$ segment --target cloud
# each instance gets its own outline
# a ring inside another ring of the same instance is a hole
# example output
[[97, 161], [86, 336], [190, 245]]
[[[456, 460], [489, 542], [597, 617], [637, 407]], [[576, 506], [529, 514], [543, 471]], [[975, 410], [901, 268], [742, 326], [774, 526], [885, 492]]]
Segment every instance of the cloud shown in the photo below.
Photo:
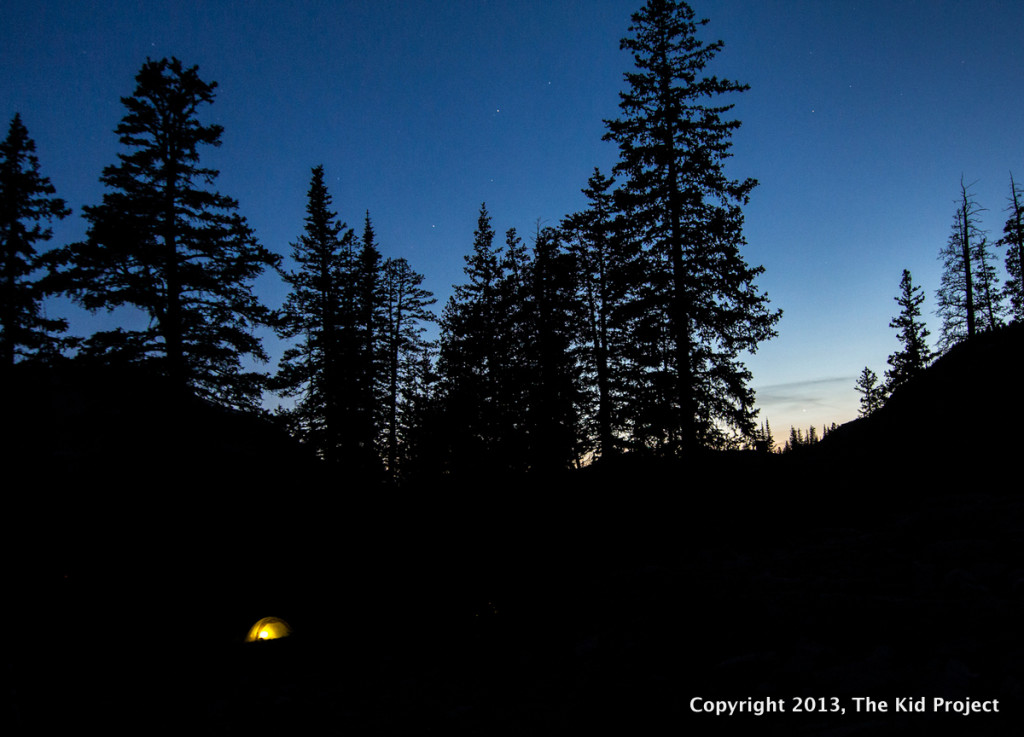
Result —
[[839, 392], [846, 392], [855, 386], [857, 376], [848, 377], [834, 377], [783, 383], [754, 387], [759, 401], [769, 401], [773, 402], [790, 401], [801, 398], [809, 398], [822, 395], [832, 395]]
[[770, 418], [773, 424], [781, 427], [829, 424], [833, 422], [844, 422], [856, 416], [857, 402], [854, 389], [856, 376], [843, 377], [831, 377], [755, 387], [756, 404], [760, 410], [760, 418]]

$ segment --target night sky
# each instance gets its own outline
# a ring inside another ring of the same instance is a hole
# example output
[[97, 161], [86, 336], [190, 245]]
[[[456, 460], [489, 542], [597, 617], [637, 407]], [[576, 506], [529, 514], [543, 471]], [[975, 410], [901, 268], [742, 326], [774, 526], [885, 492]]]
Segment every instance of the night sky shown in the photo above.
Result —
[[[581, 190], [596, 165], [608, 173], [618, 157], [614, 144], [602, 142], [603, 120], [618, 117], [618, 93], [632, 61], [618, 46], [642, 0], [507, 0], [312, 2], [123, 1], [63, 2], [8, 0], [0, 6], [0, 120], [5, 128], [18, 111], [36, 143], [42, 170], [75, 213], [56, 227], [52, 246], [78, 240], [86, 233], [81, 207], [101, 202], [100, 174], [120, 150], [114, 131], [144, 59], [176, 56], [220, 87], [200, 120], [224, 125], [222, 147], [205, 151], [203, 163], [221, 170], [217, 190], [234, 197], [264, 246], [284, 255], [301, 231], [311, 167], [323, 164], [336, 211], [358, 233], [369, 209], [384, 256], [405, 256], [438, 298], [438, 313], [462, 274], [481, 202], [486, 202], [498, 235], [515, 226], [523, 237], [585, 206]], [[948, 239], [962, 176], [972, 186], [992, 240], [1002, 233], [1011, 173], [1024, 182], [1024, 4], [1017, 0], [694, 0], [694, 10], [711, 21], [701, 37], [726, 43], [710, 71], [752, 86], [734, 98], [738, 130], [728, 175], [761, 181], [746, 212], [747, 261], [767, 269], [758, 283], [784, 315], [775, 338], [749, 360], [759, 404], [780, 442], [790, 427], [846, 422], [857, 414], [856, 378], [865, 364], [881, 375], [898, 342], [889, 322], [904, 267], [924, 289], [933, 345], [940, 326], [933, 314], [940, 275], [939, 251]], [[72, 319], [72, 333], [87, 334], [111, 317], [92, 317], [56, 300], [47, 311]], [[257, 285], [267, 304], [280, 306], [286, 286], [271, 274]], [[276, 358], [283, 346], [269, 335], [265, 343]]]

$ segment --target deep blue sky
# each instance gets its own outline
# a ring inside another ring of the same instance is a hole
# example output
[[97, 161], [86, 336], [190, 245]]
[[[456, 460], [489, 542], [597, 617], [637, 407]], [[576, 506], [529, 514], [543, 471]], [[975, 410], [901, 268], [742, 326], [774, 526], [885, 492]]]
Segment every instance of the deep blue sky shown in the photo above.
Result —
[[[203, 162], [221, 169], [218, 190], [235, 198], [262, 242], [283, 255], [300, 232], [311, 167], [322, 163], [340, 217], [358, 229], [368, 208], [385, 255], [406, 257], [443, 303], [461, 277], [481, 201], [486, 202], [498, 234], [514, 226], [524, 235], [584, 206], [581, 190], [595, 165], [610, 171], [618, 152], [602, 140], [603, 119], [618, 117], [618, 93], [631, 59], [617, 47], [640, 0], [506, 0], [311, 2], [136, 1], [68, 2], [6, 0], [0, 7], [0, 120], [5, 128], [18, 111], [38, 146], [41, 167], [76, 213], [56, 228], [55, 246], [84, 236], [81, 207], [102, 200], [98, 176], [119, 150], [113, 130], [124, 113], [119, 97], [132, 94], [135, 75], [146, 57], [176, 56], [219, 85], [217, 99], [201, 116], [225, 127], [221, 148], [208, 151]], [[762, 409], [780, 441], [791, 426], [848, 421], [857, 414], [856, 376], [866, 364], [881, 375], [898, 342], [889, 324], [903, 267], [925, 288], [930, 314], [940, 276], [939, 252], [949, 234], [961, 177], [971, 183], [993, 240], [1001, 232], [1011, 172], [1024, 181], [1024, 4], [1017, 0], [694, 0], [693, 8], [711, 21], [702, 37], [726, 42], [712, 71], [751, 85], [751, 91], [733, 98], [742, 127], [736, 134], [729, 175], [760, 180], [746, 211], [747, 261], [767, 268], [758, 284], [784, 312], [778, 336], [749, 360]], [[281, 304], [284, 286], [270, 276], [259, 285], [268, 304]], [[55, 303], [50, 313], [72, 317], [79, 334], [96, 324]]]

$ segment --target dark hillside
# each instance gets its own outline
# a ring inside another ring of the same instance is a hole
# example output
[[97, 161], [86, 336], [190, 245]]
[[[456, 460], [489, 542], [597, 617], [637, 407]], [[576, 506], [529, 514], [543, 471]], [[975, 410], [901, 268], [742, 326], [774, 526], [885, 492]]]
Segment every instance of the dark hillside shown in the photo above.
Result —
[[959, 344], [941, 357], [919, 377], [895, 392], [881, 409], [872, 416], [848, 423], [829, 435], [815, 450], [827, 459], [855, 463], [857, 458], [868, 457], [882, 464], [893, 463], [926, 475], [929, 480], [949, 482], [962, 475], [973, 487], [984, 481], [995, 482], [1005, 474], [1013, 472], [1024, 438], [1024, 394], [1019, 383], [1024, 364], [1024, 324], [1014, 324], [998, 330], [982, 334], [969, 344]]

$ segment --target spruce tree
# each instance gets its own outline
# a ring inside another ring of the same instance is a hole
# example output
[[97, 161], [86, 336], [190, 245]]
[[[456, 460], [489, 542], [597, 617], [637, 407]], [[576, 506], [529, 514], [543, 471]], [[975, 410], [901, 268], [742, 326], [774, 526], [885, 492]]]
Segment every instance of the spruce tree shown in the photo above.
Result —
[[532, 285], [533, 265], [529, 258], [525, 244], [515, 228], [509, 228], [505, 234], [505, 246], [498, 258], [498, 275], [495, 291], [495, 323], [493, 339], [499, 346], [501, 360], [495, 363], [493, 371], [495, 402], [494, 432], [501, 438], [502, 465], [510, 470], [525, 470], [530, 464], [530, 432], [527, 417], [532, 387], [537, 380], [534, 329], [537, 304]]
[[784, 446], [783, 452], [793, 452], [804, 445], [804, 441], [802, 431], [794, 426], [791, 425], [789, 438], [786, 442]]
[[252, 283], [268, 266], [276, 266], [280, 259], [258, 243], [233, 199], [211, 189], [218, 172], [200, 164], [201, 147], [219, 145], [223, 127], [199, 122], [199, 109], [213, 102], [216, 83], [202, 81], [195, 66], [187, 68], [177, 59], [147, 60], [137, 75], [134, 94], [121, 100], [127, 111], [115, 130], [124, 149], [117, 163], [104, 169], [101, 179], [107, 188], [102, 204], [84, 208], [89, 227], [86, 241], [64, 248], [60, 257], [62, 288], [89, 310], [110, 309], [127, 305], [137, 308], [150, 317], [150, 326], [142, 330], [105, 332], [92, 336], [91, 345], [95, 351], [120, 354], [133, 361], [152, 364], [176, 386], [233, 406], [257, 406], [266, 375], [243, 368], [243, 356], [265, 363], [267, 357], [253, 328], [270, 323], [273, 314], [252, 293]]
[[354, 234], [331, 208], [332, 199], [325, 185], [323, 166], [313, 167], [307, 202], [304, 232], [292, 246], [291, 257], [297, 269], [281, 273], [291, 290], [284, 304], [277, 332], [285, 340], [297, 339], [297, 343], [285, 350], [272, 386], [284, 396], [296, 398], [294, 405], [284, 413], [294, 434], [315, 449], [328, 462], [339, 461], [349, 410], [348, 394], [352, 383], [352, 367], [346, 360], [346, 338], [352, 343], [353, 328], [351, 310], [345, 315], [346, 298], [351, 294], [354, 265]]
[[447, 431], [453, 424], [449, 421], [445, 399], [441, 390], [441, 378], [437, 370], [435, 350], [436, 344], [430, 343], [427, 349], [410, 361], [407, 386], [402, 396], [403, 408], [400, 418], [400, 453], [395, 466], [399, 483], [408, 479], [437, 479], [451, 471], [451, 455], [452, 443]]
[[1011, 173], [1009, 203], [1007, 209], [1008, 215], [999, 244], [1007, 249], [1005, 260], [1006, 270], [1009, 276], [1004, 286], [1005, 294], [1009, 303], [1012, 318], [1017, 321], [1024, 321], [1024, 190], [1016, 184]]
[[371, 459], [379, 454], [379, 433], [383, 425], [384, 398], [386, 391], [382, 382], [381, 367], [385, 359], [381, 352], [381, 334], [384, 328], [380, 269], [382, 259], [369, 212], [366, 211], [360, 249], [356, 263], [354, 304], [356, 312], [357, 351], [346, 358], [355, 364], [355, 399], [349, 421], [354, 443], [365, 455], [366, 461], [376, 465]]
[[773, 453], [778, 450], [777, 445], [770, 427], [770, 422], [766, 419], [762, 421], [760, 426], [754, 433], [750, 441], [747, 445], [747, 449], [753, 450], [763, 453]]
[[640, 232], [650, 280], [660, 288], [656, 296], [667, 343], [651, 335], [667, 352], [656, 357], [664, 383], [654, 391], [668, 401], [657, 409], [668, 414], [665, 429], [671, 445], [686, 451], [701, 445], [721, 445], [729, 428], [748, 436], [754, 432], [754, 397], [741, 356], [776, 334], [774, 328], [782, 313], [769, 310], [767, 297], [759, 293], [753, 281], [764, 268], [747, 266], [739, 250], [744, 245], [742, 208], [756, 184], [754, 179], [730, 180], [722, 168], [730, 154], [731, 136], [741, 123], [724, 117], [733, 106], [716, 102], [724, 95], [748, 90], [746, 85], [705, 75], [705, 68], [723, 46], [720, 41], [706, 44], [695, 35], [707, 20], [697, 20], [688, 4], [675, 0], [650, 0], [632, 17], [631, 34], [620, 45], [632, 52], [637, 71], [625, 74], [628, 89], [621, 94], [622, 118], [608, 122], [606, 138], [619, 144], [620, 160], [613, 171], [624, 178], [625, 205]]
[[913, 286], [910, 270], [904, 270], [900, 285], [900, 294], [894, 299], [900, 307], [900, 313], [890, 321], [890, 327], [897, 330], [901, 349], [888, 357], [889, 368], [886, 372], [886, 389], [889, 394], [926, 368], [932, 360], [932, 353], [927, 342], [929, 332], [921, 318], [921, 306], [925, 300], [922, 288]]
[[970, 187], [961, 180], [961, 195], [958, 200], [952, 231], [945, 247], [940, 253], [944, 268], [937, 297], [938, 305], [937, 313], [942, 319], [940, 345], [943, 352], [962, 340], [967, 340], [1000, 324], [1002, 309], [994, 263], [985, 231], [980, 227], [979, 214], [983, 211], [969, 191]]
[[455, 469], [491, 464], [499, 456], [499, 444], [505, 440], [497, 430], [496, 421], [500, 414], [498, 378], [501, 374], [503, 358], [500, 341], [501, 328], [498, 310], [498, 292], [501, 276], [499, 253], [494, 244], [494, 232], [485, 203], [480, 209], [471, 253], [465, 256], [465, 283], [454, 286], [454, 293], [445, 306], [440, 323], [441, 330], [438, 366], [449, 450], [446, 455]]
[[885, 398], [885, 387], [879, 383], [877, 374], [865, 366], [855, 385], [856, 390], [861, 394], [859, 416], [864, 417], [870, 416], [884, 404]]
[[624, 408], [629, 384], [627, 379], [635, 340], [630, 324], [630, 308], [637, 296], [639, 269], [637, 240], [626, 237], [626, 223], [615, 201], [613, 180], [596, 168], [583, 191], [588, 200], [587, 208], [566, 218], [561, 226], [577, 268], [576, 282], [582, 310], [582, 325], [579, 338], [581, 346], [580, 358], [584, 367], [583, 390], [586, 401], [584, 416], [593, 449], [598, 457], [607, 457], [616, 453], [623, 443], [622, 436], [626, 429]]
[[51, 239], [53, 230], [42, 223], [66, 218], [71, 212], [62, 199], [54, 197], [55, 189], [47, 177], [42, 176], [34, 142], [29, 136], [19, 114], [15, 114], [10, 124], [8, 134], [0, 146], [0, 372], [6, 373], [16, 360], [56, 354], [63, 344], [53, 335], [67, 329], [67, 321], [45, 317], [42, 305], [44, 294], [42, 283], [36, 276], [42, 265], [43, 255], [36, 250], [39, 245]]
[[436, 322], [436, 318], [430, 308], [436, 301], [431, 292], [422, 287], [423, 276], [413, 270], [405, 258], [389, 259], [384, 262], [382, 271], [383, 311], [384, 329], [381, 337], [384, 359], [383, 371], [385, 379], [386, 397], [384, 403], [384, 455], [388, 471], [392, 478], [398, 480], [403, 474], [403, 467], [408, 458], [411, 439], [416, 430], [418, 405], [423, 404], [427, 393], [424, 382], [434, 344], [425, 339], [426, 323]]
[[530, 469], [553, 471], [568, 468], [580, 458], [583, 448], [579, 417], [581, 405], [579, 359], [576, 339], [582, 327], [575, 280], [577, 270], [572, 253], [565, 249], [561, 232], [551, 227], [541, 228], [539, 224], [535, 237], [528, 284], [533, 308], [524, 327], [529, 339], [526, 417], [529, 441], [527, 454]]
[[761, 431], [761, 438], [765, 444], [766, 452], [773, 453], [777, 450], [776, 443], [767, 418], [766, 418], [762, 424]]

